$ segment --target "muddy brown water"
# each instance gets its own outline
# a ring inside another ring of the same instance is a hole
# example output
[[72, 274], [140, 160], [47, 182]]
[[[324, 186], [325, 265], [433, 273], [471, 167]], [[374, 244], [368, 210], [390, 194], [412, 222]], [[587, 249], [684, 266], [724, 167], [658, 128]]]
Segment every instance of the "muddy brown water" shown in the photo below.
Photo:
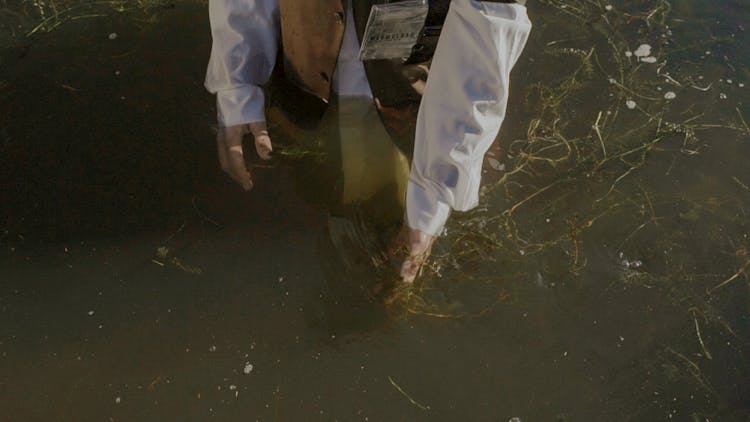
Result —
[[[390, 306], [369, 294], [371, 287], [393, 275], [378, 256], [400, 216], [398, 157], [388, 146], [337, 145], [321, 133], [310, 135], [307, 144], [278, 139], [287, 153], [268, 163], [252, 160], [257, 187], [245, 195], [222, 174], [215, 159], [213, 98], [201, 87], [210, 44], [205, 6], [182, 3], [149, 11], [96, 11], [107, 16], [65, 20], [51, 32], [27, 37], [4, 34], [0, 83], [0, 420], [342, 420], [604, 421], [742, 421], [750, 419], [750, 288], [749, 284], [750, 137], [739, 116], [749, 121], [747, 4], [737, 1], [696, 1], [676, 3], [648, 18], [650, 12], [669, 3], [652, 1], [601, 3], [581, 20], [575, 13], [597, 2], [531, 2], [534, 34], [514, 76], [509, 116], [486, 172], [488, 186], [519, 165], [535, 145], [515, 142], [534, 136], [543, 143], [553, 135], [529, 131], [531, 121], [554, 122], [581, 155], [552, 167], [536, 162], [484, 194], [479, 210], [453, 218], [411, 300]], [[696, 143], [671, 131], [642, 160], [638, 153], [597, 166], [598, 142], [590, 127], [600, 113], [618, 118], [602, 126], [610, 156], [656, 139], [658, 120], [702, 123]], [[552, 50], [557, 47], [584, 51], [596, 46], [598, 61], [562, 110], [542, 111], [536, 86], [559, 87], [576, 67], [580, 52]], [[642, 42], [652, 45], [658, 60], [622, 77], [616, 73], [603, 15], [634, 51]], [[382, 161], [376, 181], [393, 176], [393, 184], [362, 183], [358, 192], [342, 179], [350, 154]], [[629, 82], [629, 92], [613, 91], [609, 78]], [[642, 113], [629, 115], [625, 100], [635, 101]], [[677, 92], [673, 103], [661, 98], [669, 91]]]

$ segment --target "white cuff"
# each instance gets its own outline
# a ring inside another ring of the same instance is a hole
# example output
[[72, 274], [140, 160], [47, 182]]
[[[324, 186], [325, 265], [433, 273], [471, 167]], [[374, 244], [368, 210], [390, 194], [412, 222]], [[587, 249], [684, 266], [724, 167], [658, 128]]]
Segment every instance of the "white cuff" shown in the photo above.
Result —
[[451, 207], [446, 203], [442, 201], [418, 184], [410, 180], [407, 188], [406, 209], [406, 216], [407, 224], [410, 228], [418, 230], [433, 236], [438, 236], [441, 232], [451, 213]]
[[249, 123], [265, 121], [265, 98], [262, 88], [254, 85], [245, 85], [237, 88], [226, 90], [221, 90], [217, 92], [217, 106], [218, 122], [220, 126], [225, 127]]

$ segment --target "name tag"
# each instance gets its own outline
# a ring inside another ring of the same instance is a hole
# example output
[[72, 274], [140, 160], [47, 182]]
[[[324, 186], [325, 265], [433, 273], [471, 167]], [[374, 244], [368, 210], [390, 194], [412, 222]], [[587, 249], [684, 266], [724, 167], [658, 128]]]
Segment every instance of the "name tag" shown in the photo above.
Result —
[[407, 58], [411, 55], [413, 47], [419, 38], [428, 13], [428, 6], [426, 0], [409, 0], [398, 2], [372, 6], [361, 45], [359, 56], [360, 60]]

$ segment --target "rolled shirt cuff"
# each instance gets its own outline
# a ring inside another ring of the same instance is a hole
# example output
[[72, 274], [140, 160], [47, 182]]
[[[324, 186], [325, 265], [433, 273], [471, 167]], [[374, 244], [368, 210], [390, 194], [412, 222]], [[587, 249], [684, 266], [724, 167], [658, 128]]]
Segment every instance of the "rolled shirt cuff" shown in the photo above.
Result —
[[221, 90], [217, 92], [217, 116], [219, 125], [225, 127], [239, 125], [249, 123], [265, 121], [265, 99], [263, 91], [261, 87], [253, 85], [247, 85], [227, 90]]
[[438, 236], [441, 232], [447, 221], [451, 212], [451, 207], [446, 203], [442, 201], [418, 184], [410, 180], [408, 184], [406, 204], [406, 220], [407, 224], [410, 228], [418, 230], [433, 236]]

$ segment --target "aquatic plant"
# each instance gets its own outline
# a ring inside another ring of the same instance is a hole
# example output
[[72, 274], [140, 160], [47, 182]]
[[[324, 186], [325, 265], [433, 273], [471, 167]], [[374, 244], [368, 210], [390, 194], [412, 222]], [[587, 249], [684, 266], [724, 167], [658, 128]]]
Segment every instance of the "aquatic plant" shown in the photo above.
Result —
[[[685, 309], [686, 342], [698, 340], [700, 360], [709, 361], [713, 356], [704, 339], [706, 330], [714, 330], [711, 337], [749, 341], [733, 327], [728, 289], [750, 280], [749, 244], [746, 211], [750, 205], [747, 143], [750, 138], [746, 106], [748, 95], [744, 88], [748, 58], [739, 47], [742, 27], [703, 28], [682, 19], [667, 0], [632, 2], [617, 5], [595, 0], [541, 0], [532, 38], [514, 75], [511, 103], [523, 103], [524, 110], [512, 110], [501, 138], [504, 173], [488, 166], [479, 209], [465, 215], [455, 215], [437, 246], [423, 284], [397, 291], [394, 315], [460, 318], [479, 316], [499, 303], [513, 302], [512, 285], [525, 282], [548, 287], [560, 283], [583, 283], [606, 277], [624, 286], [654, 289]], [[701, 386], [712, 397], [717, 410], [726, 406], [704, 372], [702, 363], [673, 345], [665, 347], [659, 361]], [[448, 292], [465, 288], [466, 282], [482, 292], [476, 305], [455, 308], [440, 299]]]
[[161, 9], [173, 7], [176, 2], [165, 0], [100, 0], [92, 1], [70, 0], [22, 0], [18, 1], [5, 1], [0, 6], [0, 48], [6, 48], [14, 44], [23, 43], [29, 38], [39, 34], [52, 32], [66, 22], [105, 17], [114, 14], [132, 11], [137, 11], [143, 14], [142, 19], [147, 20], [153, 20], [157, 18], [157, 12]]

